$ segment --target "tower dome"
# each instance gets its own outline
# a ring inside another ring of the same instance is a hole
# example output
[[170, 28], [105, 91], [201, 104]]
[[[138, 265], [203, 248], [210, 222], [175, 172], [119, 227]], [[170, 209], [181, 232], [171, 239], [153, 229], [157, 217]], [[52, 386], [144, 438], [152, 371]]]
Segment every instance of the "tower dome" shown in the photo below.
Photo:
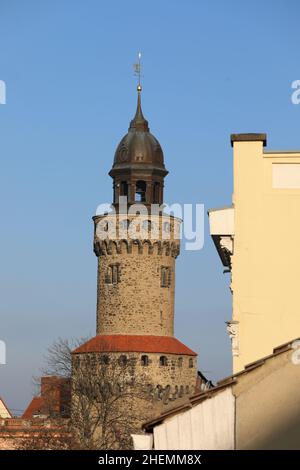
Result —
[[140, 201], [149, 204], [156, 203], [163, 204], [163, 179], [169, 172], [165, 169], [163, 152], [160, 143], [150, 132], [148, 122], [144, 117], [141, 106], [141, 85], [137, 87], [138, 96], [135, 117], [131, 120], [128, 132], [121, 140], [117, 148], [115, 153], [113, 166], [109, 174], [114, 180], [114, 204], [117, 205], [120, 196], [127, 196], [129, 203]]
[[144, 118], [141, 107], [141, 87], [138, 87], [138, 98], [136, 114], [130, 123], [130, 126], [127, 134], [123, 137], [118, 146], [115, 153], [113, 168], [125, 167], [132, 164], [141, 165], [150, 165], [158, 169], [165, 170], [163, 152], [160, 144], [156, 138], [149, 131], [148, 121]]

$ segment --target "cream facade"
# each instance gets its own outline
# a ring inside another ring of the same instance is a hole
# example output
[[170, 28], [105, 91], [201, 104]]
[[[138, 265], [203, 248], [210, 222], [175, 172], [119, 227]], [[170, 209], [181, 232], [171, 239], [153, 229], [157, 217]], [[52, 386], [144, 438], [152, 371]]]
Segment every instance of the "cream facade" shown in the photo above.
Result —
[[0, 418], [3, 419], [12, 418], [12, 416], [9, 410], [3, 400], [0, 397]]
[[232, 318], [227, 325], [232, 344], [233, 362], [234, 373], [243, 369], [245, 365], [271, 353], [276, 345], [285, 343], [295, 336], [300, 336], [300, 324], [298, 288], [300, 275], [300, 252], [297, 248], [300, 235], [300, 151], [265, 151], [266, 134], [234, 134], [231, 138], [233, 148], [234, 168], [234, 185], [232, 207], [209, 211], [211, 234], [224, 266], [231, 271], [231, 288], [233, 296], [233, 305]]

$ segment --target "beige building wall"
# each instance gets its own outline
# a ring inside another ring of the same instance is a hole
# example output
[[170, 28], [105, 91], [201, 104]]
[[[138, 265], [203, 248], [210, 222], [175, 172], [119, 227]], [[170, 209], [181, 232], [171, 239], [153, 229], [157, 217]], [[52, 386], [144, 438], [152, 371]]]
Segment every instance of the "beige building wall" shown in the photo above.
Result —
[[0, 418], [3, 419], [8, 418], [12, 418], [11, 414], [4, 403], [0, 397]]
[[234, 213], [234, 244], [232, 261], [233, 321], [237, 321], [238, 337], [238, 354], [233, 357], [233, 372], [241, 370], [245, 365], [271, 353], [274, 347], [300, 335], [299, 292], [300, 266], [300, 251], [298, 247], [300, 236], [300, 152], [264, 152], [262, 139], [257, 141], [233, 141], [234, 163], [234, 191], [233, 195]]
[[300, 151], [265, 151], [266, 134], [232, 134], [234, 186], [232, 206], [209, 210], [210, 232], [223, 264], [231, 273], [231, 289], [233, 296], [233, 307], [232, 318], [228, 322], [227, 328], [232, 343], [233, 373], [239, 372], [246, 365], [272, 353], [273, 348], [300, 335], [299, 297], [300, 255], [298, 244], [300, 237]]
[[295, 353], [299, 359], [299, 352], [291, 350], [270, 359], [249, 374], [244, 374], [233, 388], [233, 392], [236, 397], [236, 449], [300, 449], [300, 372], [300, 363], [294, 364], [292, 360]]

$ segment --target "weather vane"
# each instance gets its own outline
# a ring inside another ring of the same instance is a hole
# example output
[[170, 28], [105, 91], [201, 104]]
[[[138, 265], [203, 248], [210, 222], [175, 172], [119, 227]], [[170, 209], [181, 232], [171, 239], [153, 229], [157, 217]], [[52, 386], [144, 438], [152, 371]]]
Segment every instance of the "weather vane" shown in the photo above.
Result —
[[138, 91], [140, 91], [142, 90], [141, 83], [141, 52], [139, 52], [138, 55], [138, 62], [134, 64], [134, 73], [138, 78], [138, 88], [137, 86]]

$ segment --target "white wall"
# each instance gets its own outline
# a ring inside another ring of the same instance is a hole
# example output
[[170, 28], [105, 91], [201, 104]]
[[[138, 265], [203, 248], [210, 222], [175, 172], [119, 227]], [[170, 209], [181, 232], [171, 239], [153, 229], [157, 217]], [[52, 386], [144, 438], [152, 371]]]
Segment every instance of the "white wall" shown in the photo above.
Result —
[[189, 410], [173, 416], [154, 428], [154, 448], [158, 450], [204, 450], [219, 449], [229, 450], [234, 449], [234, 429], [235, 407], [235, 399], [232, 393], [231, 386], [198, 404]]

